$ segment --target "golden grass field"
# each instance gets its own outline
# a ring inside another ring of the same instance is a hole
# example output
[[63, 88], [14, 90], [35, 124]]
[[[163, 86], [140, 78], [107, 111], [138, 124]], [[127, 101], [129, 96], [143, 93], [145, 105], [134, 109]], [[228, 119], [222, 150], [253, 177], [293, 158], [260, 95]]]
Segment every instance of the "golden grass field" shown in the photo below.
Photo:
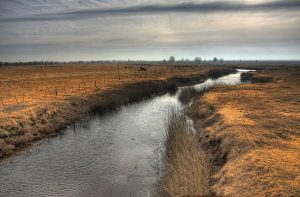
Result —
[[[124, 65], [110, 64], [106, 65], [98, 64], [61, 64], [63, 65], [18, 66], [0, 67], [0, 158], [4, 155], [10, 155], [16, 151], [31, 144], [31, 142], [53, 134], [60, 130], [65, 126], [83, 117], [85, 113], [95, 108], [97, 104], [103, 108], [121, 104], [128, 98], [114, 98], [107, 99], [98, 97], [110, 91], [117, 91], [127, 84], [135, 84], [150, 81], [158, 81], [163, 82], [173, 77], [185, 77], [196, 74], [201, 75], [206, 73], [209, 69], [202, 66], [173, 66], [169, 65], [159, 66], [143, 66], [147, 71], [140, 71], [140, 66], [136, 65]], [[136, 97], [151, 94], [151, 87], [156, 89], [161, 87], [157, 83], [148, 86], [131, 88], [128, 92], [133, 90]]]
[[103, 90], [116, 87], [121, 84], [149, 80], [163, 80], [175, 76], [189, 75], [199, 71], [199, 67], [186, 67], [176, 68], [172, 66], [148, 66], [146, 71], [139, 71], [139, 66], [128, 66], [120, 65], [119, 70], [117, 65], [83, 65], [73, 64], [75, 65], [25, 66], [0, 67], [0, 101], [1, 112], [4, 113], [3, 108], [15, 105], [36, 105], [51, 102], [54, 100], [63, 100], [67, 97], [74, 95], [85, 95], [93, 93], [96, 90]]
[[[194, 195], [241, 196], [297, 196], [300, 192], [300, 80], [300, 70], [296, 66], [282, 70], [264, 70], [256, 72], [249, 77], [256, 83], [231, 86], [222, 86], [213, 88], [195, 100], [189, 108], [188, 113], [193, 120], [198, 132], [194, 133], [183, 131], [185, 126], [180, 119], [171, 119], [168, 137], [166, 142], [167, 156], [165, 160], [166, 171], [165, 176], [160, 181], [162, 191], [173, 196]], [[125, 98], [121, 101], [125, 95], [133, 93], [138, 96], [132, 100], [148, 94], [147, 89], [160, 87], [162, 83], [143, 85], [137, 84], [141, 82], [158, 81], [163, 82], [173, 77], [188, 77], [194, 75], [208, 77], [211, 70], [209, 66], [174, 66], [170, 65], [158, 66], [147, 66], [147, 71], [139, 71], [139, 66], [133, 65], [121, 65], [118, 70], [118, 65], [92, 65], [68, 64], [68, 65], [0, 67], [0, 158], [11, 155], [29, 145], [34, 141], [53, 135], [63, 127], [81, 118], [90, 110], [94, 108], [117, 105], [127, 102], [130, 98]], [[125, 89], [126, 84], [134, 85]], [[105, 94], [112, 90], [113, 94]], [[121, 91], [120, 95], [114, 94]]]
[[176, 68], [171, 66], [152, 66], [147, 68], [147, 71], [139, 71], [138, 66], [122, 66], [122, 64], [118, 70], [118, 65], [56, 65], [46, 66], [29, 66], [7, 67], [0, 67], [0, 119], [7, 116], [19, 115], [23, 111], [33, 107], [44, 105], [56, 101], [63, 101], [72, 96], [80, 96], [85, 97], [94, 93], [95, 91], [99, 92], [116, 88], [121, 85], [129, 83], [134, 83], [139, 81], [158, 80], [164, 80], [176, 76], [183, 76], [205, 71], [206, 69], [195, 67]]
[[253, 75], [257, 78], [260, 76], [267, 76], [272, 77], [272, 81], [268, 83], [262, 83], [248, 84], [215, 88], [206, 93], [195, 102], [190, 109], [190, 113], [199, 130], [198, 136], [204, 150], [211, 153], [213, 158], [213, 172], [211, 176], [211, 188], [214, 193], [219, 196], [298, 196], [300, 192], [300, 80], [300, 69], [291, 69], [293, 70], [260, 71]]

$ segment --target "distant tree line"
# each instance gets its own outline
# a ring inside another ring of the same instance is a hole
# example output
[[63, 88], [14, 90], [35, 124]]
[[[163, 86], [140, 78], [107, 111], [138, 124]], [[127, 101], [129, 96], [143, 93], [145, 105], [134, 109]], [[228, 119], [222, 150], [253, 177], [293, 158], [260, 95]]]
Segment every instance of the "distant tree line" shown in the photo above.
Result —
[[[109, 60], [89, 61], [35, 61], [21, 62], [23, 61], [17, 62], [4, 62], [0, 61], [0, 66], [20, 65], [44, 65], [63, 64], [90, 64], [109, 63], [137, 63], [148, 62], [146, 63], [153, 62], [160, 62], [162, 61], [157, 61], [137, 60], [133, 60], [127, 59], [129, 60]], [[224, 61], [224, 59], [215, 57], [211, 60], [207, 60], [203, 59], [200, 57], [195, 57], [194, 60], [191, 60], [187, 58], [182, 58], [178, 60], [176, 60], [175, 56], [170, 56], [168, 60], [164, 59], [163, 62], [167, 63], [184, 62], [191, 62], [200, 63], [209, 61], [210, 62], [223, 63]]]
[[18, 62], [0, 62], [0, 66], [20, 65], [44, 65], [61, 64], [91, 64], [108, 63], [120, 63], [118, 62], [125, 63], [134, 63], [145, 62], [149, 62], [145, 60], [135, 60], [137, 61], [131, 60], [102, 60], [100, 61], [38, 61]]
[[[170, 56], [168, 62], [165, 58], [163, 61], [164, 62], [174, 63], [175, 62], [192, 62], [199, 63], [208, 61], [204, 59], [203, 59], [200, 57], [195, 57], [193, 61], [188, 59], [189, 58], [183, 58], [179, 60], [175, 60], [177, 59], [173, 56]], [[223, 58], [219, 58], [215, 57], [211, 60], [207, 60], [210, 61], [218, 63], [223, 63], [224, 61], [224, 59]]]
[[23, 61], [17, 62], [0, 62], [0, 66], [9, 65], [43, 65], [60, 64], [93, 64], [102, 63], [113, 62], [117, 62], [113, 60], [112, 61], [106, 60], [108, 61], [35, 61], [21, 62]]

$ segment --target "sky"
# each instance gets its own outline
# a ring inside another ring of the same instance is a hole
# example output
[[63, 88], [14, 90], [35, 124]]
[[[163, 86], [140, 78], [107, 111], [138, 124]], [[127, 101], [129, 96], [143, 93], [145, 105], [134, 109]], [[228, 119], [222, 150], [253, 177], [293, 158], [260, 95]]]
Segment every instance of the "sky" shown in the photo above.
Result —
[[0, 0], [0, 61], [63, 61], [116, 60], [159, 60], [166, 59], [172, 55], [178, 59], [185, 58], [192, 59], [197, 56], [207, 59], [218, 57], [227, 60], [237, 59], [254, 60], [300, 60], [300, 0], [185, 0], [47, 0]]

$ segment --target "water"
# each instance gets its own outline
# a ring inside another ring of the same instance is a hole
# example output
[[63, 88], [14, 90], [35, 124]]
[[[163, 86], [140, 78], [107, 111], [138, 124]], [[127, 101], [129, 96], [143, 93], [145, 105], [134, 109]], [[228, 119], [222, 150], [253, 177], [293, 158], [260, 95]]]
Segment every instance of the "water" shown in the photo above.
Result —
[[[100, 196], [104, 197], [109, 196], [151, 196], [152, 189], [157, 177], [152, 166], [154, 158], [154, 151], [162, 140], [164, 121], [168, 112], [172, 108], [183, 108], [182, 104], [177, 99], [178, 93], [174, 95], [166, 94], [123, 107], [116, 111], [100, 116], [91, 117], [85, 125], [65, 129], [62, 135], [43, 141], [38, 145], [31, 148], [27, 151], [0, 164], [0, 196]], [[201, 89], [217, 84], [240, 84], [240, 72], [226, 76], [215, 80], [210, 79], [203, 83], [195, 86]]]

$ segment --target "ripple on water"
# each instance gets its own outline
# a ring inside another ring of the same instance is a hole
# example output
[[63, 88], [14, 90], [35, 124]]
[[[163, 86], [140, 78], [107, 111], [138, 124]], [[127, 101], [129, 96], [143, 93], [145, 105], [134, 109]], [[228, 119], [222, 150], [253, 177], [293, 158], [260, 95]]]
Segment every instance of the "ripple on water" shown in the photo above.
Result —
[[[0, 165], [0, 196], [104, 196], [149, 196], [156, 179], [155, 174], [151, 166], [153, 161], [154, 155], [157, 145], [161, 143], [163, 130], [163, 124], [167, 114], [171, 107], [183, 108], [175, 95], [165, 94], [127, 106], [123, 106], [117, 111], [100, 116], [95, 116], [90, 119], [85, 126], [78, 126], [74, 129], [70, 128], [66, 129], [63, 134], [48, 140], [44, 140], [39, 146], [35, 146], [25, 153], [15, 157]], [[214, 81], [210, 80], [199, 86], [208, 86], [215, 82], [236, 84], [240, 82], [240, 73], [229, 75]]]

